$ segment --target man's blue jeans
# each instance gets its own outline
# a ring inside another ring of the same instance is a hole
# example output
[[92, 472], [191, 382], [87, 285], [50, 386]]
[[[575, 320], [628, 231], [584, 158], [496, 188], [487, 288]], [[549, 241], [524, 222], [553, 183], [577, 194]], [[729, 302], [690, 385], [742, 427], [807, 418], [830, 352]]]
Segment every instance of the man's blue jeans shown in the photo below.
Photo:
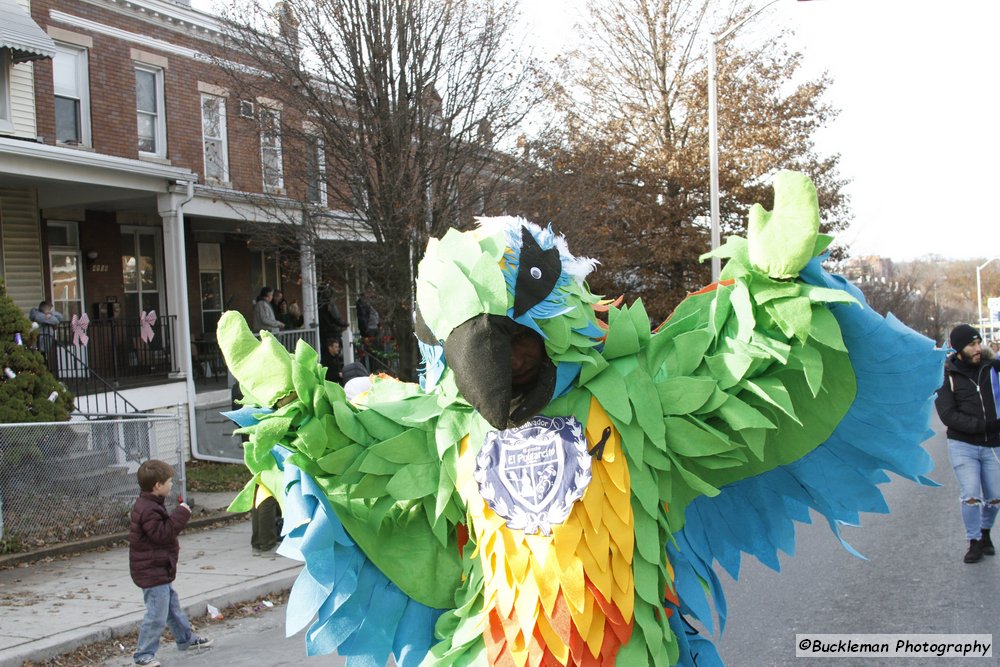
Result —
[[954, 469], [960, 490], [961, 504], [961, 513], [968, 540], [981, 539], [981, 529], [991, 529], [1000, 509], [1000, 462], [996, 448], [973, 445], [948, 438], [949, 459]]
[[179, 604], [179, 598], [170, 583], [143, 589], [142, 588], [146, 611], [139, 633], [136, 652], [132, 655], [135, 661], [145, 657], [153, 658], [158, 650], [162, 634], [168, 623], [179, 650], [185, 650], [193, 638], [189, 621]]

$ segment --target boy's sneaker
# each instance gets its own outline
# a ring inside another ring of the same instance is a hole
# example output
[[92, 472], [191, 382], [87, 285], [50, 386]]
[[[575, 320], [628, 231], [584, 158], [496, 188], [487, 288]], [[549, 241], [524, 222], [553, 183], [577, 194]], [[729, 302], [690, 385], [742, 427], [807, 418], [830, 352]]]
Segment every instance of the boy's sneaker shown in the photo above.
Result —
[[197, 637], [189, 643], [187, 648], [192, 649], [197, 649], [206, 648], [212, 645], [214, 640], [210, 638], [204, 637]]
[[135, 661], [135, 664], [145, 667], [160, 667], [161, 663], [153, 657], [145, 657], [147, 658], [142, 658]]
[[990, 529], [982, 529], [980, 543], [982, 551], [984, 555], [992, 556], [996, 553], [994, 545], [991, 540]]

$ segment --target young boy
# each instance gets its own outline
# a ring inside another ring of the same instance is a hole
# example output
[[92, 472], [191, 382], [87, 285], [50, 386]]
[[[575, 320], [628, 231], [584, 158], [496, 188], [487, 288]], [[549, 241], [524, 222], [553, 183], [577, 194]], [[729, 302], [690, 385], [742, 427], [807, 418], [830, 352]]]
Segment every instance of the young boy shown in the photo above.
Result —
[[178, 597], [171, 585], [176, 576], [179, 547], [178, 536], [191, 516], [190, 507], [182, 501], [171, 514], [166, 511], [164, 501], [172, 489], [174, 473], [172, 466], [160, 460], [150, 460], [141, 464], [136, 474], [141, 491], [131, 513], [129, 540], [130, 573], [134, 583], [142, 589], [146, 612], [139, 633], [136, 652], [132, 655], [136, 665], [157, 667], [161, 664], [155, 657], [164, 628], [169, 625], [179, 650], [209, 647], [213, 640], [193, 634], [188, 619], [180, 606]]

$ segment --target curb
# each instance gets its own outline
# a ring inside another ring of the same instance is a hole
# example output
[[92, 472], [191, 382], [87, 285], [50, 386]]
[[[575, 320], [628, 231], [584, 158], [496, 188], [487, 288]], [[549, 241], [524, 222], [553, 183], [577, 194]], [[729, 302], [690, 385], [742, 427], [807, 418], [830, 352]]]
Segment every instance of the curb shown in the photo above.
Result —
[[[128, 535], [127, 531], [59, 544], [48, 547], [44, 547], [31, 551], [0, 556], [0, 570], [15, 567], [22, 564], [60, 556], [80, 553], [105, 547], [127, 543]], [[219, 523], [227, 524], [245, 520], [249, 517], [249, 513], [231, 513], [224, 510], [219, 510], [206, 515], [190, 519], [185, 527], [185, 531], [192, 529], [199, 529]]]
[[[139, 628], [144, 616], [144, 611], [127, 614], [110, 622], [73, 630], [0, 651], [0, 667], [21, 667], [25, 661], [44, 661], [75, 650], [82, 646], [124, 635]], [[302, 565], [297, 563], [293, 569], [264, 576], [245, 586], [238, 585], [211, 593], [192, 596], [182, 607], [191, 620], [206, 615], [208, 603], [219, 608], [250, 601], [269, 594], [282, 593], [289, 590], [299, 574]]]

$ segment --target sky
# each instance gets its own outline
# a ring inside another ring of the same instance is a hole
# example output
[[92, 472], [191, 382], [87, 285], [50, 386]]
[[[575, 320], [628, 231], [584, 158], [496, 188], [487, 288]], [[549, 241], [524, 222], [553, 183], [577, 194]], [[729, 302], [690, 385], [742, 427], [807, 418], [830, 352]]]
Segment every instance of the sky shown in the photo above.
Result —
[[[926, 0], [779, 0], [738, 32], [766, 29], [775, 23], [795, 30], [791, 45], [804, 53], [804, 75], [815, 75], [827, 70], [834, 80], [826, 99], [841, 110], [839, 117], [817, 135], [817, 146], [823, 154], [840, 153], [840, 175], [851, 181], [847, 188], [854, 216], [851, 226], [839, 235], [838, 243], [849, 245], [852, 255], [875, 254], [901, 261], [937, 253], [946, 258], [986, 258], [1000, 255], [1000, 214], [989, 210], [990, 195], [997, 187], [1000, 135], [990, 122], [999, 116], [994, 90], [1000, 40], [1000, 1], [976, 0], [948, 3]], [[583, 17], [584, 0], [521, 0], [527, 42], [542, 58], [574, 44], [574, 25]], [[212, 0], [194, 0], [195, 7], [209, 9]]]
[[[825, 154], [840, 153], [840, 174], [851, 182], [847, 188], [854, 216], [851, 226], [837, 240], [850, 246], [853, 255], [875, 254], [903, 261], [935, 253], [951, 259], [1000, 256], [1000, 214], [987, 210], [1000, 175], [1000, 134], [993, 128], [999, 115], [994, 88], [1000, 41], [1000, 3], [982, 0], [945, 3], [926, 0], [780, 0], [738, 31], [752, 31], [777, 23], [796, 31], [791, 44], [804, 53], [804, 74], [830, 73], [834, 81], [827, 98], [842, 113], [817, 136], [817, 147]], [[530, 0], [521, 4], [531, 27], [528, 40], [541, 45], [541, 51], [554, 51], [573, 40], [570, 25], [581, 18], [583, 2], [571, 0]]]

